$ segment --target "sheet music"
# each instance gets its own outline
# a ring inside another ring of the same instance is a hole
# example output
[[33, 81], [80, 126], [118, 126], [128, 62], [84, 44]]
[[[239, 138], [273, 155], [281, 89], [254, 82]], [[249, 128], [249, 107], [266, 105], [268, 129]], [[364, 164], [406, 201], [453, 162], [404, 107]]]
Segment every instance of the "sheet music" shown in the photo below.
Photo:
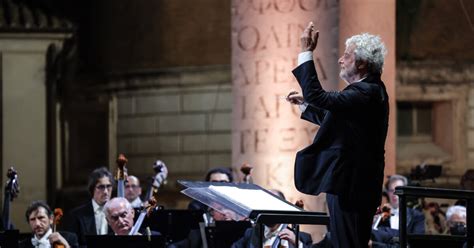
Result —
[[243, 189], [235, 187], [227, 186], [218, 186], [210, 185], [208, 189], [215, 191], [236, 203], [243, 205], [249, 209], [258, 210], [266, 210], [289, 211], [302, 211], [295, 207], [284, 202], [262, 190], [248, 189]]

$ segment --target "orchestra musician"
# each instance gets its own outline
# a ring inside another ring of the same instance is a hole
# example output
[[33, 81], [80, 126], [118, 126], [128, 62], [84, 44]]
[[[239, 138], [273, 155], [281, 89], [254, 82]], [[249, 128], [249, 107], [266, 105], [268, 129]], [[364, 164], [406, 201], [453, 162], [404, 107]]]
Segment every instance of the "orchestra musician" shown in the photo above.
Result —
[[133, 208], [139, 208], [143, 206], [143, 203], [140, 197], [142, 193], [142, 188], [141, 188], [139, 179], [135, 176], [131, 175], [128, 175], [127, 180], [125, 183], [125, 198], [129, 201]]
[[111, 233], [112, 231], [108, 225], [103, 208], [106, 202], [110, 200], [112, 194], [114, 181], [113, 176], [107, 168], [103, 167], [94, 170], [89, 176], [88, 187], [89, 191], [92, 196], [92, 199], [84, 204], [70, 211], [69, 215], [65, 219], [65, 230], [76, 233], [79, 239], [79, 244], [82, 246], [86, 245], [85, 235], [105, 235]]
[[[264, 235], [263, 246], [264, 248], [283, 247], [288, 247], [295, 248], [293, 247], [304, 248], [311, 247], [312, 243], [312, 239], [310, 234], [304, 232], [300, 232], [299, 237], [298, 245], [296, 245], [296, 236], [293, 230], [289, 229], [288, 225], [282, 224], [275, 224], [270, 226], [264, 225]], [[252, 227], [254, 228], [249, 228], [245, 231], [244, 236], [232, 244], [231, 248], [254, 248], [258, 247], [259, 240], [258, 236], [259, 232], [260, 234], [258, 226]], [[282, 199], [286, 199], [284, 195], [281, 191], [272, 189], [270, 192]]]
[[[208, 171], [205, 177], [205, 181], [208, 182], [226, 182], [230, 183], [233, 182], [233, 178], [231, 170], [227, 168], [223, 167], [215, 167], [217, 168], [213, 168]], [[208, 207], [204, 204], [198, 201], [194, 200], [190, 202], [188, 206], [188, 210], [201, 210], [207, 213]]]
[[[134, 225], [134, 220], [135, 212], [130, 203], [126, 198], [120, 197], [115, 197], [110, 200], [106, 203], [104, 207], [104, 211], [106, 215], [107, 222], [113, 231], [115, 235], [129, 235]], [[147, 231], [143, 228], [141, 228], [137, 235], [146, 235]], [[149, 235], [160, 235], [160, 233], [155, 231], [150, 230]]]
[[56, 245], [61, 245], [66, 248], [74, 248], [79, 246], [78, 243], [77, 237], [74, 233], [66, 232], [53, 232], [52, 225], [54, 221], [54, 216], [52, 211], [50, 207], [45, 203], [41, 201], [33, 201], [27, 209], [25, 215], [26, 219], [30, 226], [32, 231], [32, 236], [24, 240], [20, 241], [19, 246], [21, 248], [52, 248]]
[[[402, 186], [406, 186], [408, 182], [407, 178], [403, 176], [395, 174], [395, 175], [390, 176], [385, 185], [385, 189], [389, 203], [384, 205], [379, 215], [375, 216], [371, 235], [372, 247], [386, 247], [397, 242], [397, 237], [399, 237], [399, 201], [398, 196], [394, 194], [396, 187]], [[420, 211], [411, 208], [407, 208], [407, 233], [416, 234], [425, 234], [425, 220], [424, 216]]]

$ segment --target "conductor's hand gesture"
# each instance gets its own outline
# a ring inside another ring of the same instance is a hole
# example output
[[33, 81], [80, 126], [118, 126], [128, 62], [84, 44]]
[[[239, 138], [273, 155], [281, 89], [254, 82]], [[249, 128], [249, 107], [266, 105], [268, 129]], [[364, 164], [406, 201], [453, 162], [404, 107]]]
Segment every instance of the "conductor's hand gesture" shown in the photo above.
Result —
[[319, 30], [314, 31], [314, 26], [313, 22], [310, 22], [303, 32], [300, 38], [301, 44], [301, 52], [312, 51], [310, 52], [314, 51], [317, 45], [318, 40], [319, 36]]

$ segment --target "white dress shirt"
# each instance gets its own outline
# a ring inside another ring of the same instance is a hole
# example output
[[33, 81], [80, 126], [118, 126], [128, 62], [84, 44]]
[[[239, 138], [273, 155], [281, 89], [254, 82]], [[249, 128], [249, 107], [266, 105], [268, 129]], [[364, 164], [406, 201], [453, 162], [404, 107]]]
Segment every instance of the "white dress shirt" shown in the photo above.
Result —
[[[264, 248], [265, 246], [269, 246], [271, 247], [277, 236], [280, 231], [281, 233], [283, 225], [281, 223], [280, 225], [276, 230], [272, 231], [266, 226], [264, 226], [264, 238], [265, 240], [263, 244]], [[278, 247], [289, 247], [289, 242], [286, 240], [281, 239]], [[298, 248], [302, 248], [303, 246], [303, 244], [300, 240], [298, 243]]]
[[51, 248], [51, 244], [48, 239], [52, 232], [51, 228], [49, 228], [49, 229], [42, 238], [38, 239], [35, 234], [31, 239], [31, 241], [32, 245], [36, 248]]
[[106, 235], [108, 232], [108, 226], [104, 211], [103, 206], [98, 205], [95, 201], [96, 200], [92, 200], [93, 209], [94, 213], [96, 229], [97, 231], [97, 235]]
[[137, 197], [136, 199], [129, 203], [131, 204], [132, 208], [139, 208], [143, 206], [143, 203], [140, 198], [141, 197]]

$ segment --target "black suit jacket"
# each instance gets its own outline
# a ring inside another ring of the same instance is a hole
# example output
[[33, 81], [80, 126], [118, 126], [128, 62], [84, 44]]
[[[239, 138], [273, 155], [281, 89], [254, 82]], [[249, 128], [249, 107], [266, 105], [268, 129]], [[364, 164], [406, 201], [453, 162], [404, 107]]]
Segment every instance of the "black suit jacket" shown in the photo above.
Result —
[[302, 89], [304, 99], [310, 106], [303, 112], [302, 118], [320, 126], [312, 144], [297, 153], [295, 165], [295, 180], [296, 188], [303, 193], [316, 195], [322, 192], [338, 195], [340, 199], [346, 199], [359, 206], [370, 204], [375, 207], [380, 201], [382, 190], [384, 163], [384, 147], [388, 126], [388, 96], [384, 85], [380, 78], [380, 74], [372, 74], [360, 82], [352, 83], [340, 92], [327, 92], [323, 90], [317, 75], [313, 61], [307, 61], [296, 68], [293, 72]]
[[[407, 208], [407, 234], [425, 234], [425, 218], [423, 214], [419, 211], [411, 208]], [[379, 226], [376, 230], [372, 230], [372, 236], [371, 238], [373, 241], [388, 245], [394, 242], [394, 237], [399, 237], [399, 230], [390, 228], [390, 226]]]
[[[259, 244], [259, 234], [258, 229], [260, 228], [248, 228], [245, 232], [243, 237], [232, 244], [231, 248], [258, 248]], [[299, 239], [302, 243], [303, 244], [303, 248], [307, 248], [311, 247], [312, 243], [312, 239], [310, 234], [304, 232], [300, 232], [299, 235]], [[294, 248], [295, 247], [290, 244], [290, 248]]]
[[[61, 231], [59, 232], [69, 244], [72, 247], [70, 248], [75, 248], [79, 247], [78, 242], [78, 240], [76, 234], [69, 232], [65, 232]], [[34, 247], [31, 242], [32, 234], [30, 237], [19, 242], [19, 248], [34, 248]]]
[[[97, 233], [93, 208], [92, 201], [88, 202], [72, 210], [69, 214], [65, 219], [64, 229], [71, 232], [77, 234], [79, 243], [82, 247], [86, 245], [85, 235], [96, 235]], [[108, 230], [108, 234], [113, 233], [109, 225]]]

